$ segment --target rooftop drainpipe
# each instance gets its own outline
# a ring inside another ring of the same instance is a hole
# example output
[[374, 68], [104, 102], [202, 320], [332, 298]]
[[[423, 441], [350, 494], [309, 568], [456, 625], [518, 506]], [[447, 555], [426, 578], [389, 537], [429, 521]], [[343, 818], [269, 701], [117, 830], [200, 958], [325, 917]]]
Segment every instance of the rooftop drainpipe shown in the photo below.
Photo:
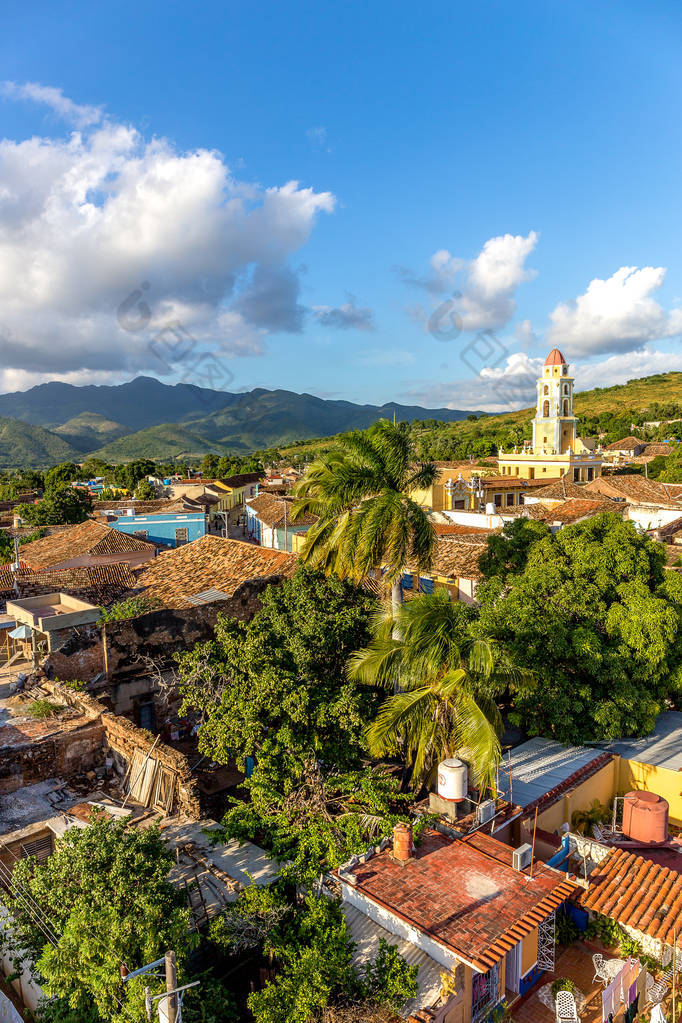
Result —
[[548, 866], [557, 868], [567, 859], [570, 854], [570, 836], [567, 832], [562, 838], [561, 847], [547, 862]]

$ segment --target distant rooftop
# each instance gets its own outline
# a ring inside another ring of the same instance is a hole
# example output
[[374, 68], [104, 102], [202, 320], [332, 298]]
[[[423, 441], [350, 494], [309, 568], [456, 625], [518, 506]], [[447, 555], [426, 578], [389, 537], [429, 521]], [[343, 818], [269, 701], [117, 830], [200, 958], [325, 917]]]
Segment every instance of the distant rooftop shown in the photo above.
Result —
[[614, 742], [603, 748], [624, 758], [674, 771], [682, 771], [682, 711], [667, 711], [658, 716], [653, 733], [645, 738], [637, 739], [626, 739]]

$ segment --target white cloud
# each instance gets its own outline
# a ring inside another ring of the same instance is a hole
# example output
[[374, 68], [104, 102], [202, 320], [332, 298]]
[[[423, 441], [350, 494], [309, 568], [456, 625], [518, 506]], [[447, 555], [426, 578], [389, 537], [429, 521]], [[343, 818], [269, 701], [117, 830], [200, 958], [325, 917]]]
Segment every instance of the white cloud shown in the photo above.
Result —
[[[87, 371], [98, 373], [164, 372], [149, 343], [156, 332], [178, 322], [198, 343], [213, 349], [218, 357], [261, 353], [269, 330], [299, 330], [304, 309], [298, 303], [298, 274], [287, 265], [290, 257], [306, 243], [320, 213], [333, 211], [335, 196], [292, 182], [267, 188], [235, 178], [220, 153], [203, 149], [181, 153], [166, 139], [145, 140], [135, 129], [105, 120], [66, 139], [49, 137], [0, 141], [0, 366], [38, 374], [44, 379]], [[89, 117], [57, 91], [47, 89], [41, 99], [86, 124]]]
[[[488, 239], [475, 259], [467, 260], [452, 256], [448, 250], [441, 249], [431, 257], [429, 274], [420, 278], [404, 267], [394, 268], [404, 283], [424, 289], [434, 295], [443, 295], [450, 291], [452, 308], [460, 319], [462, 331], [479, 331], [499, 328], [509, 323], [516, 311], [515, 292], [521, 284], [534, 278], [537, 272], [525, 267], [526, 260], [537, 244], [538, 232], [532, 231], [526, 236], [506, 234]], [[412, 319], [427, 320], [427, 314], [422, 306], [412, 306], [408, 313]]]
[[629, 380], [656, 374], [682, 370], [682, 351], [667, 352], [646, 348], [636, 351], [618, 355], [613, 355], [599, 363], [583, 363], [572, 367], [575, 376], [576, 390], [587, 390], [593, 388], [627, 383]]
[[373, 313], [370, 308], [358, 306], [353, 296], [349, 296], [349, 300], [337, 308], [324, 305], [312, 306], [313, 318], [322, 326], [338, 329], [353, 329], [367, 331], [372, 331], [376, 329], [374, 324]]
[[[536, 399], [536, 381], [541, 373], [545, 357], [531, 358], [524, 352], [517, 352], [507, 356], [499, 365], [483, 367], [478, 374], [474, 373], [469, 377], [449, 382], [420, 382], [402, 397], [429, 407], [442, 407], [493, 412], [534, 407]], [[614, 355], [598, 363], [584, 362], [569, 366], [574, 376], [576, 391], [627, 383], [631, 379], [672, 371], [682, 371], [682, 352], [667, 352], [646, 348], [623, 355]]]
[[594, 278], [585, 292], [573, 301], [559, 303], [550, 315], [552, 325], [546, 334], [550, 345], [565, 345], [573, 356], [632, 351], [642, 347], [646, 342], [674, 336], [682, 333], [682, 309], [676, 309], [666, 312], [652, 296], [663, 284], [666, 271], [663, 267], [648, 267], [640, 268], [623, 266], [606, 280]]
[[103, 112], [101, 107], [77, 104], [64, 95], [61, 89], [30, 82], [21, 84], [10, 81], [0, 82], [0, 93], [8, 98], [22, 99], [48, 106], [62, 119], [78, 128], [83, 128], [97, 123], [102, 120]]

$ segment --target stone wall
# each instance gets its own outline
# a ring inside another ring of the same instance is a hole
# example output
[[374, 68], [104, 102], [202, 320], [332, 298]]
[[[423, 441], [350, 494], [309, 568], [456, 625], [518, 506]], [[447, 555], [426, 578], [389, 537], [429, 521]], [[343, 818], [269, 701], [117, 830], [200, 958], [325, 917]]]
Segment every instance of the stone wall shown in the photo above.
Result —
[[[104, 705], [87, 694], [75, 691], [57, 683], [49, 683], [48, 687], [60, 701], [69, 705], [96, 719], [101, 730], [101, 743], [107, 755], [113, 756], [123, 774], [125, 774], [135, 752], [140, 751], [145, 755], [150, 752], [155, 741], [155, 736], [124, 718], [111, 713]], [[154, 748], [152, 756], [163, 768], [174, 773], [176, 784], [176, 800], [178, 810], [195, 819], [200, 819], [201, 815], [198, 787], [185, 755], [160, 741]]]
[[[218, 615], [223, 614], [241, 621], [249, 621], [260, 608], [260, 596], [269, 584], [280, 581], [280, 577], [250, 580], [241, 585], [229, 600], [182, 609], [159, 609], [127, 620], [108, 622], [103, 626], [91, 625], [53, 633], [51, 639], [52, 650], [42, 668], [50, 679], [89, 681], [102, 671], [106, 673], [108, 683], [113, 686], [149, 673], [150, 663], [159, 669], [172, 664], [174, 652], [191, 649], [196, 643], [212, 638]], [[112, 705], [116, 706], [115, 694], [112, 692]]]
[[101, 761], [104, 729], [99, 718], [82, 717], [61, 722], [58, 731], [52, 731], [45, 736], [23, 737], [25, 741], [13, 743], [10, 735], [5, 746], [0, 747], [0, 793], [12, 792], [24, 786], [56, 776], [66, 778], [71, 775], [89, 770]]

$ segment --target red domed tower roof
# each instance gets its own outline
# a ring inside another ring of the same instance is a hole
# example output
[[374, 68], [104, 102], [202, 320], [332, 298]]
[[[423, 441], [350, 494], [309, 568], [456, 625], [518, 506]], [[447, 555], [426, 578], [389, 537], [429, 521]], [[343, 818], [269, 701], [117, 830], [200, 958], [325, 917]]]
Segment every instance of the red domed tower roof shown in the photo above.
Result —
[[554, 348], [549, 354], [545, 362], [544, 366], [564, 365], [568, 365], [566, 360], [558, 348]]

